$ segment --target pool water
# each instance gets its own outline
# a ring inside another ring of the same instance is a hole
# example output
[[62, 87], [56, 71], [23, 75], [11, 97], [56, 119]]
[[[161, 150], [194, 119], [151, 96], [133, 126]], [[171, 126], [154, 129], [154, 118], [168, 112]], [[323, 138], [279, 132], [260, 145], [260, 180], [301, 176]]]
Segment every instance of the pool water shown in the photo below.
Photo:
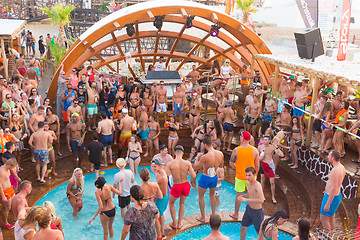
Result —
[[[84, 192], [83, 201], [84, 205], [82, 211], [78, 213], [78, 217], [73, 217], [72, 214], [73, 210], [68, 201], [66, 195], [67, 182], [55, 188], [42, 197], [36, 204], [38, 206], [42, 205], [44, 201], [51, 201], [54, 205], [56, 209], [56, 215], [62, 218], [63, 224], [63, 230], [65, 235], [65, 239], [89, 239], [89, 235], [93, 239], [103, 239], [103, 232], [99, 216], [93, 221], [91, 227], [87, 222], [93, 217], [97, 210], [98, 206], [95, 195], [96, 186], [94, 186], [95, 174], [92, 173], [85, 175]], [[217, 211], [233, 211], [236, 193], [233, 185], [223, 180], [220, 196], [220, 204], [217, 208]], [[201, 213], [198, 204], [198, 195], [197, 188], [191, 188], [190, 194], [185, 203], [185, 210], [184, 217]], [[118, 207], [118, 200], [116, 195], [113, 201], [116, 207], [117, 214], [113, 226], [115, 239], [120, 239], [123, 224], [123, 220], [120, 213], [120, 207]], [[105, 170], [103, 175], [105, 178], [108, 184], [113, 184], [114, 175], [120, 170], [117, 169]], [[207, 194], [205, 196], [205, 212], [211, 212], [210, 200]], [[151, 171], [150, 167], [146, 166], [149, 170], [151, 175], [150, 181], [156, 182], [155, 176]], [[138, 174], [135, 177], [135, 182], [141, 185], [141, 180]], [[245, 212], [245, 204], [241, 204], [240, 211]], [[170, 222], [171, 219], [167, 218], [165, 222]], [[178, 199], [176, 206], [176, 210], [178, 211]]]
[[[200, 240], [206, 237], [210, 234], [211, 230], [210, 226], [207, 224], [208, 225], [203, 225], [189, 229], [179, 234], [173, 238], [171, 239], [174, 240], [189, 240], [187, 239], [196, 240]], [[240, 233], [241, 223], [237, 222], [223, 222], [220, 228], [220, 232], [231, 239], [232, 240], [236, 240], [240, 239]], [[257, 234], [254, 227], [250, 226], [247, 230], [247, 235], [246, 239], [249, 240], [253, 240], [257, 238]], [[290, 240], [294, 237], [290, 235], [279, 231], [278, 238], [280, 240]]]

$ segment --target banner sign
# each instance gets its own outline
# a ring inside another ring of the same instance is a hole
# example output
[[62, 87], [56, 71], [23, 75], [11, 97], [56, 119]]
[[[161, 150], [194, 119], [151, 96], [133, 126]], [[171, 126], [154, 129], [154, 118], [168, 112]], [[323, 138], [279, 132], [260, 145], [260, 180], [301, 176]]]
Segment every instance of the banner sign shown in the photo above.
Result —
[[343, 61], [346, 59], [346, 55], [348, 44], [350, 28], [351, 12], [351, 1], [349, 0], [343, 0], [343, 7], [341, 19], [340, 33], [339, 46], [337, 58], [338, 61]]
[[318, 0], [296, 0], [297, 4], [304, 22], [307, 29], [308, 28], [317, 28], [318, 26]]

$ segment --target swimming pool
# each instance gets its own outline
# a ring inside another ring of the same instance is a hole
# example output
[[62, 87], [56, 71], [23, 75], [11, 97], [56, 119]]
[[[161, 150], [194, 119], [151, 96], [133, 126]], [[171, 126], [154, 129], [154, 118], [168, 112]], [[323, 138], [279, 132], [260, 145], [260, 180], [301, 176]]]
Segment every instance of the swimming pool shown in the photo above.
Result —
[[[50, 191], [39, 200], [36, 204], [37, 206], [42, 205], [44, 201], [51, 201], [54, 205], [56, 209], [56, 215], [62, 218], [64, 234], [66, 239], [89, 239], [89, 235], [93, 239], [102, 239], [103, 235], [103, 232], [99, 216], [93, 221], [91, 227], [88, 223], [98, 209], [96, 198], [94, 193], [96, 189], [94, 185], [95, 178], [95, 174], [93, 173], [85, 175], [84, 191], [85, 195], [83, 197], [84, 207], [77, 217], [72, 217], [72, 209], [66, 197], [66, 190], [68, 182], [64, 183]], [[233, 185], [223, 180], [220, 198], [220, 205], [217, 207], [217, 211], [232, 211], [234, 207], [234, 202], [236, 193]], [[190, 194], [185, 203], [185, 210], [184, 217], [201, 213], [198, 204], [198, 195], [197, 188], [192, 188]], [[123, 220], [120, 214], [117, 197], [113, 201], [116, 207], [117, 214], [113, 225], [114, 229], [114, 239], [120, 239], [123, 224]], [[113, 184], [114, 175], [119, 171], [117, 168], [104, 171], [104, 176], [107, 181], [107, 184]], [[210, 200], [207, 194], [205, 197], [206, 211], [211, 213]], [[149, 169], [151, 176], [150, 181], [156, 182], [156, 178], [149, 167], [144, 167]], [[141, 184], [141, 180], [138, 174], [135, 177], [135, 182]], [[245, 211], [245, 205], [242, 204], [240, 211]], [[166, 222], [171, 221], [168, 218]], [[176, 208], [178, 211], [178, 204]]]
[[[208, 225], [203, 225], [189, 229], [179, 234], [173, 238], [171, 239], [174, 240], [189, 240], [187, 239], [196, 240], [200, 240], [204, 238], [210, 234], [211, 230], [209, 225], [207, 224]], [[220, 228], [220, 232], [231, 239], [232, 240], [236, 240], [240, 239], [240, 233], [241, 223], [237, 222], [223, 222]], [[249, 240], [253, 240], [257, 238], [257, 234], [254, 227], [250, 226], [247, 230], [247, 235], [246, 239]], [[290, 235], [279, 231], [279, 240], [290, 240], [294, 237]]]

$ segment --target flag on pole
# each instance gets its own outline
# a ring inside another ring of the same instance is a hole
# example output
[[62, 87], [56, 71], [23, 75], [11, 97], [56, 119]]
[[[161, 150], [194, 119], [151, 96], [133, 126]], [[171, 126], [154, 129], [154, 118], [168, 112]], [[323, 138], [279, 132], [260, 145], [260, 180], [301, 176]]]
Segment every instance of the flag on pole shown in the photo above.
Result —
[[351, 1], [349, 0], [343, 0], [343, 7], [341, 19], [340, 33], [339, 46], [337, 58], [338, 61], [343, 61], [346, 59], [346, 55], [348, 44], [350, 28], [351, 14]]

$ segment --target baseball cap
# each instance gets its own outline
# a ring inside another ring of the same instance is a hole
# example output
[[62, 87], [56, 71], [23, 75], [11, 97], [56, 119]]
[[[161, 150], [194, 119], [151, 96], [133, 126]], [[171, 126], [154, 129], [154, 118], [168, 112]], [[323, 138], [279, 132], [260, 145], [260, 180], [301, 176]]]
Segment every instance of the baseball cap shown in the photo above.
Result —
[[121, 167], [122, 167], [126, 166], [126, 162], [124, 158], [118, 158], [116, 162], [116, 166], [120, 168]]
[[175, 145], [174, 151], [179, 150], [180, 150], [184, 152], [184, 150], [183, 146], [179, 145], [177, 145], [176, 147]]
[[241, 136], [245, 139], [243, 140], [250, 140], [251, 139], [251, 135], [248, 131], [244, 131]]
[[158, 157], [157, 157], [153, 159], [152, 159], [151, 163], [157, 165], [163, 165], [163, 164], [162, 160]]
[[79, 114], [76, 112], [75, 112], [70, 116], [74, 117], [73, 116], [79, 117]]
[[64, 71], [60, 71], [60, 74], [65, 74], [65, 72]]
[[296, 76], [292, 75], [288, 78], [293, 79], [295, 79], [295, 77]]
[[231, 106], [232, 102], [232, 100], [227, 100], [226, 105], [225, 103], [225, 107], [230, 106]]
[[124, 108], [122, 109], [122, 113], [128, 114], [126, 113], [128, 113], [128, 109]]
[[256, 85], [258, 86], [261, 86], [261, 83], [259, 82], [258, 81]]

